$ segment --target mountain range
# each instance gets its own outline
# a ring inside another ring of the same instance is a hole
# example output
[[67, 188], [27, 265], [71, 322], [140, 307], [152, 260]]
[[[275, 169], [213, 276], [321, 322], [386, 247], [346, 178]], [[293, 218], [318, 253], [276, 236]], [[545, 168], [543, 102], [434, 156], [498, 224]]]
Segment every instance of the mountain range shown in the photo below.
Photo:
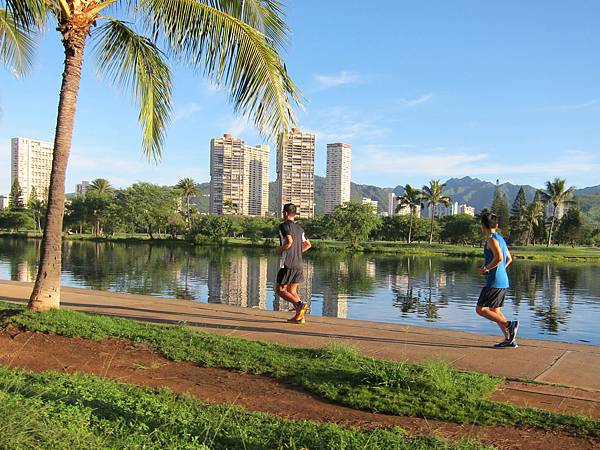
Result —
[[[446, 181], [445, 193], [451, 198], [453, 202], [464, 203], [474, 207], [477, 212], [491, 205], [496, 187], [496, 183], [466, 176], [462, 178], [451, 178]], [[379, 187], [371, 185], [351, 183], [351, 200], [360, 201], [364, 196], [378, 201], [380, 211], [387, 211], [389, 193], [393, 192], [401, 196], [404, 192], [404, 187], [400, 185], [393, 187]], [[600, 222], [600, 185], [575, 190], [575, 196], [580, 198], [580, 204], [584, 213], [593, 215], [592, 219]], [[315, 176], [315, 206], [317, 214], [323, 213], [324, 207], [325, 177]], [[521, 186], [510, 183], [500, 183], [500, 187], [506, 194], [509, 200], [509, 206], [511, 206]], [[202, 211], [208, 211], [208, 201], [209, 183], [201, 183], [200, 188], [205, 195], [196, 202]], [[275, 191], [275, 182], [270, 182], [269, 211], [275, 211], [276, 204]], [[523, 185], [528, 202], [532, 200], [538, 188], [528, 185]]]

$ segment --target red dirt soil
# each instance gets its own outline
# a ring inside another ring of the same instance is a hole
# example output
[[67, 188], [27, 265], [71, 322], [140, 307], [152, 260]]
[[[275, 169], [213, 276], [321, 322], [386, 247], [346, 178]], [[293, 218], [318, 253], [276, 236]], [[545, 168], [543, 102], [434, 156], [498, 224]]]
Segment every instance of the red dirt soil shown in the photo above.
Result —
[[587, 449], [600, 448], [600, 441], [596, 439], [577, 438], [566, 433], [550, 432], [541, 430], [507, 427], [464, 425], [418, 418], [369, 413], [329, 403], [309, 393], [289, 387], [270, 378], [216, 369], [202, 368], [190, 362], [173, 362], [148, 349], [133, 345], [127, 341], [108, 339], [98, 342], [90, 340], [37, 333], [22, 332], [16, 329], [0, 330], [0, 365], [36, 371], [82, 372], [96, 375], [118, 381], [153, 387], [164, 387], [178, 393], [187, 393], [201, 400], [219, 404], [237, 404], [248, 410], [265, 412], [288, 419], [303, 419], [366, 428], [400, 426], [413, 435], [435, 435], [449, 439], [472, 438], [498, 448], [515, 450], [522, 449], [546, 450]]

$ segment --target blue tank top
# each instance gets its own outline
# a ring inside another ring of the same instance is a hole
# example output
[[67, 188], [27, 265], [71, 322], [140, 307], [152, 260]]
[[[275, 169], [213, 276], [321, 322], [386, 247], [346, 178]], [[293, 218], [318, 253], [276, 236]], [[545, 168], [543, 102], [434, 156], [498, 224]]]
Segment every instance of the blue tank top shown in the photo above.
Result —
[[[498, 232], [491, 234], [490, 238], [495, 239], [499, 244], [503, 259], [497, 267], [489, 271], [486, 275], [486, 286], [492, 288], [509, 288], [509, 280], [506, 268], [507, 245], [504, 239]], [[487, 240], [484, 247], [485, 264], [487, 265], [493, 261], [493, 252], [488, 247]]]

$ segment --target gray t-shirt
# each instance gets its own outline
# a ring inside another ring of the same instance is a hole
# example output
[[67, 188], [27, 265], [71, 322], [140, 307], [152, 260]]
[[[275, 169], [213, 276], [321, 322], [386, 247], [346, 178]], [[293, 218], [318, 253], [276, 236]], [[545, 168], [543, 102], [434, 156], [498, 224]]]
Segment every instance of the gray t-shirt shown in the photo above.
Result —
[[288, 235], [292, 236], [293, 241], [292, 245], [288, 250], [283, 252], [281, 256], [280, 267], [283, 268], [287, 268], [302, 269], [303, 265], [302, 253], [302, 244], [306, 239], [304, 231], [300, 225], [293, 221], [287, 220], [279, 225], [280, 244], [283, 245]]

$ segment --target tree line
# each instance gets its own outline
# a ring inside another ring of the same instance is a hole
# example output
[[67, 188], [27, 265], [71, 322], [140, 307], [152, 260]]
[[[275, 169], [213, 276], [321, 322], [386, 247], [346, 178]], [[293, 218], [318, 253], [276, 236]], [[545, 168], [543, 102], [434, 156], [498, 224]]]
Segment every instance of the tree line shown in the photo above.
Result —
[[[117, 233], [145, 233], [150, 238], [185, 237], [198, 243], [218, 243], [229, 237], [245, 237], [254, 241], [277, 238], [278, 217], [255, 217], [202, 215], [192, 200], [200, 195], [198, 184], [190, 178], [184, 178], [171, 188], [148, 183], [136, 183], [124, 189], [114, 189], [108, 180], [99, 178], [93, 181], [84, 194], [72, 197], [65, 207], [64, 232], [109, 237]], [[444, 193], [445, 185], [438, 180], [433, 180], [420, 190], [406, 184], [404, 194], [399, 197], [397, 211], [407, 208], [408, 214], [385, 217], [377, 216], [371, 206], [352, 202], [338, 206], [331, 214], [299, 219], [309, 236], [315, 239], [346, 241], [353, 245], [369, 240], [419, 242], [438, 242], [468, 245], [479, 245], [482, 239], [478, 216], [460, 215], [435, 217], [436, 205], [450, 206], [451, 198]], [[586, 223], [577, 204], [573, 199], [573, 188], [567, 188], [564, 180], [556, 179], [547, 183], [545, 190], [537, 192], [531, 203], [527, 201], [524, 189], [520, 189], [510, 208], [507, 195], [498, 187], [489, 209], [498, 215], [500, 232], [514, 245], [546, 244], [593, 245], [600, 243], [600, 229]], [[17, 230], [43, 230], [46, 202], [39, 200], [34, 190], [26, 204], [21, 200], [22, 194], [18, 183], [14, 183], [10, 196], [10, 208], [0, 213], [0, 229]], [[418, 209], [427, 207], [433, 212], [429, 218], [421, 218]], [[559, 218], [561, 207], [565, 213]]]

